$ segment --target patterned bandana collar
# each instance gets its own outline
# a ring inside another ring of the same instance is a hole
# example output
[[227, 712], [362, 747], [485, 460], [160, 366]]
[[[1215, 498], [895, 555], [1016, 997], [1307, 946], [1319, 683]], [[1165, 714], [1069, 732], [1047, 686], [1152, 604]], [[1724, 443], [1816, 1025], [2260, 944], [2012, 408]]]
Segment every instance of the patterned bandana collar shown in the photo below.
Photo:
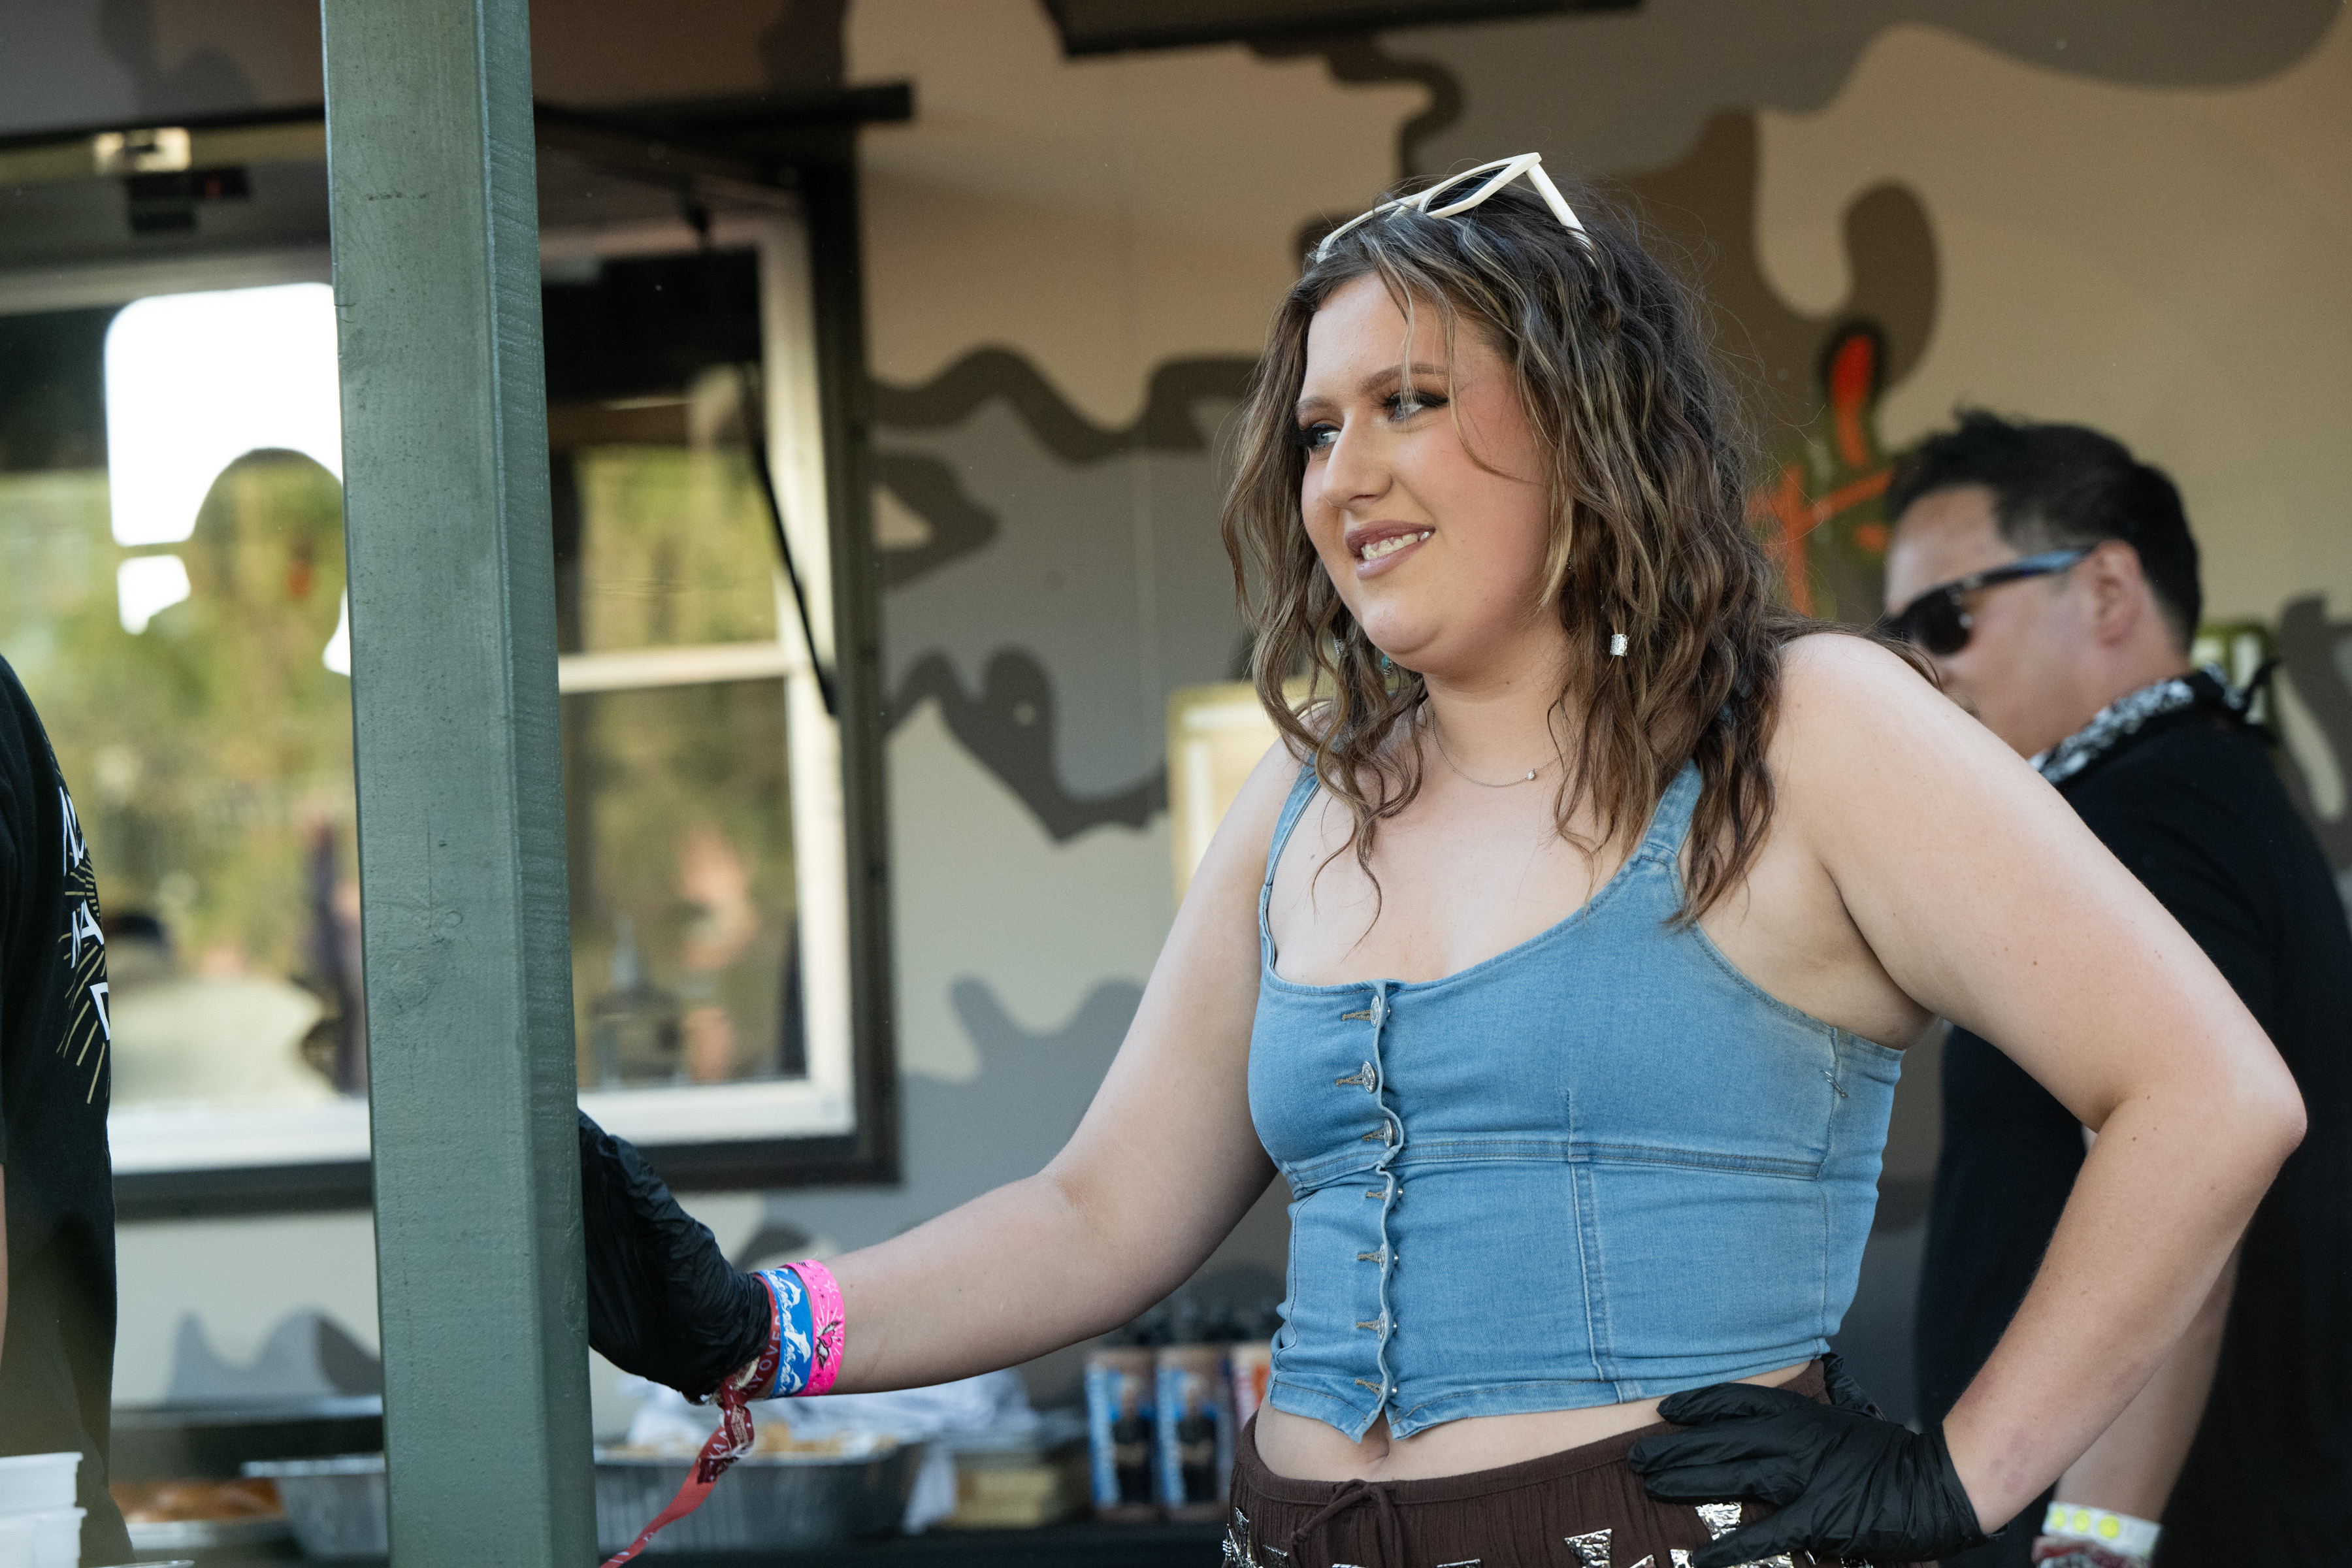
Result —
[[2073, 778], [2155, 719], [2200, 705], [2218, 705], [2242, 718], [2250, 701], [2249, 694], [2232, 688], [2220, 666], [2209, 664], [2189, 675], [2156, 682], [2128, 694], [2102, 709], [2083, 728], [2029, 761], [2046, 781], [2057, 784]]

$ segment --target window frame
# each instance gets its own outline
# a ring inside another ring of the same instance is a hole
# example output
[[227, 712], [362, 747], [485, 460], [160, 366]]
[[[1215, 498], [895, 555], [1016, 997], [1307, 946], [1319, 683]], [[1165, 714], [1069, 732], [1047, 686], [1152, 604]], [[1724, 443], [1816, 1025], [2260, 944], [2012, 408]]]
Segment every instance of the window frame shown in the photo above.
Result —
[[[761, 255], [762, 379], [768, 384], [766, 437], [796, 559], [821, 542], [829, 591], [810, 607], [835, 689], [840, 843], [838, 904], [844, 962], [836, 1009], [847, 1058], [835, 1088], [847, 1099], [848, 1130], [812, 1134], [742, 1132], [709, 1139], [664, 1135], [658, 1125], [637, 1138], [657, 1169], [680, 1190], [895, 1183], [898, 1173], [898, 1130], [884, 762], [887, 701], [879, 661], [879, 574], [873, 550], [860, 228], [850, 135], [794, 158], [766, 189], [731, 185], [712, 201], [711, 243], [724, 249], [756, 245]], [[117, 1172], [117, 1214], [125, 1220], [362, 1207], [370, 1204], [370, 1162], [364, 1147], [354, 1156], [241, 1165], [192, 1164]], [[33, 313], [119, 303], [153, 295], [332, 279], [327, 253], [310, 245], [278, 249], [142, 258], [0, 275], [0, 314]], [[674, 224], [633, 224], [604, 230], [553, 229], [542, 236], [542, 264], [560, 256], [675, 254], [695, 250], [701, 238], [683, 218]], [[681, 649], [564, 656], [562, 686], [567, 691], [676, 685]], [[715, 679], [784, 679], [793, 719], [804, 723], [816, 690], [787, 596], [781, 605], [772, 668], [742, 668], [751, 644], [725, 645], [736, 666]], [[714, 1085], [681, 1089], [583, 1089], [590, 1113], [616, 1096], [727, 1096], [740, 1086]], [[773, 1100], [782, 1086], [752, 1079], [740, 1089]], [[614, 1131], [633, 1136], [636, 1117], [619, 1114]], [[812, 1067], [821, 1047], [807, 1007]], [[805, 317], [785, 321], [794, 300], [805, 301]]]

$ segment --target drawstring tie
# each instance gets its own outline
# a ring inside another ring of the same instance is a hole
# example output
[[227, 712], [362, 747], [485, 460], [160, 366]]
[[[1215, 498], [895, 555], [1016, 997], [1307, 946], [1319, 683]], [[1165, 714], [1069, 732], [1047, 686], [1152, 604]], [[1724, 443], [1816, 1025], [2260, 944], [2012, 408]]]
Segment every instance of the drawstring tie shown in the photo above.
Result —
[[1403, 1568], [1402, 1533], [1392, 1495], [1385, 1485], [1357, 1477], [1344, 1483], [1325, 1506], [1292, 1532], [1288, 1546], [1295, 1560], [1309, 1538], [1350, 1508], [1370, 1501], [1377, 1505], [1382, 1549], [1379, 1560], [1389, 1568]]

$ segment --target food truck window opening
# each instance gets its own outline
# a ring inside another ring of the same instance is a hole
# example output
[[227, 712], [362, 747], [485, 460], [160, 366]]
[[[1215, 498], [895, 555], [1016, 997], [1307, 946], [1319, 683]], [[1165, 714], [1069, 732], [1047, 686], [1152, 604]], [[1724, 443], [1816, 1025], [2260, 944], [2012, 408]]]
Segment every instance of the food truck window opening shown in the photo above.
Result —
[[[0, 452], [0, 644], [41, 702], [100, 849], [121, 1002], [112, 1142], [126, 1213], [364, 1202], [367, 1136], [356, 874], [332, 298], [314, 250], [124, 268], [16, 290], [0, 272], [0, 365], [65, 435]], [[850, 871], [880, 863], [844, 792], [873, 759], [845, 758], [810, 651], [831, 662], [839, 638], [828, 428], [807, 232], [788, 199], [716, 217], [708, 253], [683, 222], [652, 220], [546, 233], [543, 245], [577, 1048], [582, 1102], [605, 1124], [649, 1146], [681, 1182], [875, 1174], [894, 1139], [870, 1120], [880, 1010], [853, 1005], [878, 955], [871, 893], [855, 931]], [[745, 437], [756, 417], [813, 624], [802, 626]]]

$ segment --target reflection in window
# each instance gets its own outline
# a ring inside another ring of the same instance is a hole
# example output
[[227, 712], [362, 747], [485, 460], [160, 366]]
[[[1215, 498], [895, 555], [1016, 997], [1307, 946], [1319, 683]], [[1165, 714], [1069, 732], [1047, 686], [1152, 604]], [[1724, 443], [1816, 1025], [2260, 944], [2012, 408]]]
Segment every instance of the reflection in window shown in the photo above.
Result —
[[635, 438], [556, 453], [561, 637], [569, 649], [564, 712], [575, 997], [582, 1086], [604, 1089], [801, 1076], [807, 1068], [801, 1001], [782, 617], [767, 505], [741, 448], [743, 395], [735, 371], [706, 370], [683, 395], [626, 398], [559, 418], [555, 432]]
[[281, 449], [303, 454], [335, 476], [341, 469], [340, 393], [332, 289], [323, 283], [299, 284], [156, 296], [124, 306], [107, 331], [105, 377], [112, 534], [126, 546], [185, 540], [215, 477], [249, 451]]
[[575, 985], [583, 994], [581, 1082], [601, 1088], [800, 1075], [806, 1066], [798, 1008], [790, 818], [782, 809], [784, 700], [780, 679], [573, 695], [565, 703], [575, 771], [571, 810], [587, 816], [585, 835], [600, 850], [590, 863], [572, 865]]
[[[231, 464], [204, 497], [192, 528], [171, 551], [127, 550], [113, 541], [105, 475], [90, 469], [0, 476], [0, 546], [9, 563], [0, 643], [38, 704], [100, 860], [114, 1005], [110, 1013], [116, 1104], [198, 1101], [240, 1107], [316, 1104], [365, 1089], [356, 987], [357, 913], [349, 684], [322, 657], [338, 624], [344, 575], [338, 484], [307, 457], [259, 453]], [[124, 586], [160, 576], [185, 587], [168, 603], [130, 605]]]
[[[121, 308], [9, 316], [0, 297], [0, 646], [41, 709], [97, 853], [115, 1005], [113, 1141], [118, 1172], [351, 1162], [365, 1159], [367, 1089], [332, 295], [319, 284], [152, 297]], [[615, 1131], [651, 1142], [836, 1136], [853, 1129], [845, 843], [837, 733], [780, 574], [776, 529], [749, 455], [748, 431], [784, 432], [772, 445], [814, 454], [812, 372], [780, 380], [775, 405], [762, 409], [763, 303], [780, 289], [805, 310], [790, 268], [756, 248], [569, 263], [548, 285], [550, 427], [578, 1066], [583, 1092]], [[815, 600], [824, 586], [822, 475], [782, 465], [816, 533]], [[797, 228], [771, 226], [761, 245], [803, 244]]]

